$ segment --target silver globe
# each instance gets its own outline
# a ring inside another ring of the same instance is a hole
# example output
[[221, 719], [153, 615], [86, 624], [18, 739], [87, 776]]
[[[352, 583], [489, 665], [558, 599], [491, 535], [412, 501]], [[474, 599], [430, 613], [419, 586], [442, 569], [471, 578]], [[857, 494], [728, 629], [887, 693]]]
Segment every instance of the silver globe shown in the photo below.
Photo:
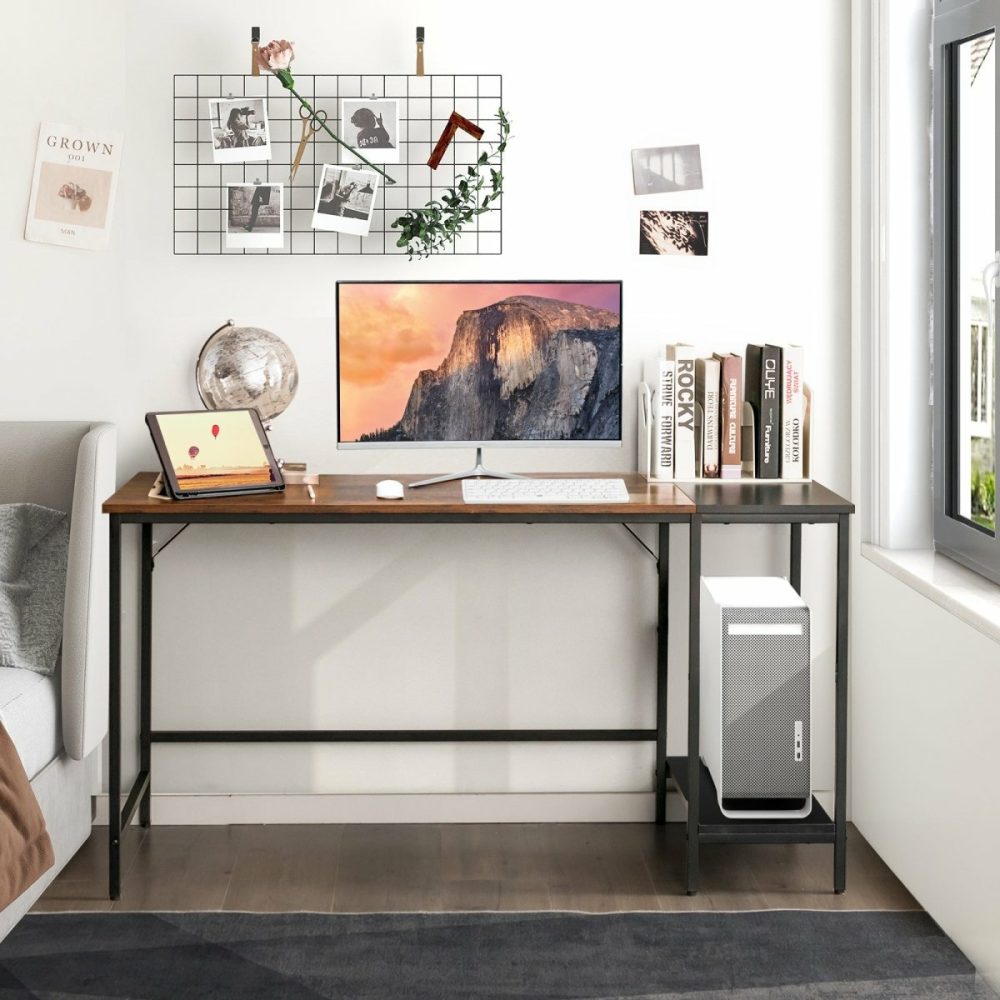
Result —
[[196, 384], [199, 395], [206, 408], [212, 410], [256, 407], [266, 423], [286, 410], [295, 396], [299, 379], [296, 361], [287, 344], [274, 334], [261, 328], [234, 326], [231, 320], [212, 334], [201, 349], [196, 366]]

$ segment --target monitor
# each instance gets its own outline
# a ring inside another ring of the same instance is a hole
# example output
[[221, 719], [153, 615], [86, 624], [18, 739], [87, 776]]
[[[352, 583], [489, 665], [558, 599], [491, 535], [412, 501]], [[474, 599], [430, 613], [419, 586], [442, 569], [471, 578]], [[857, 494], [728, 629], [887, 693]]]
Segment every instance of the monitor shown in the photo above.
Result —
[[622, 285], [620, 281], [404, 282], [341, 281], [337, 287], [338, 441], [339, 448], [375, 448], [519, 446], [620, 446], [622, 438]]

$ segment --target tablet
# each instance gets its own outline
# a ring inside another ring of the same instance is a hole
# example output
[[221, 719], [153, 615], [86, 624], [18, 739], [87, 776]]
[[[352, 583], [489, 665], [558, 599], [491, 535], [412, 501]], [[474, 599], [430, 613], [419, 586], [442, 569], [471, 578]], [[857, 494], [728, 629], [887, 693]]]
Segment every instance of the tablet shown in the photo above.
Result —
[[163, 471], [168, 493], [175, 499], [281, 491], [284, 487], [282, 476], [256, 409], [153, 412], [146, 414], [146, 419]]

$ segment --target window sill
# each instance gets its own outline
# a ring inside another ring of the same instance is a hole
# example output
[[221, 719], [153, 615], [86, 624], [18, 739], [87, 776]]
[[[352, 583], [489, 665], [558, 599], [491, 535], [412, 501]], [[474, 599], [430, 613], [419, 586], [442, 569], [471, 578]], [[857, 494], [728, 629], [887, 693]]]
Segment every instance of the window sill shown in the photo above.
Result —
[[930, 549], [890, 550], [862, 542], [861, 552], [864, 557], [908, 585], [964, 622], [995, 641], [1000, 642], [1000, 586]]

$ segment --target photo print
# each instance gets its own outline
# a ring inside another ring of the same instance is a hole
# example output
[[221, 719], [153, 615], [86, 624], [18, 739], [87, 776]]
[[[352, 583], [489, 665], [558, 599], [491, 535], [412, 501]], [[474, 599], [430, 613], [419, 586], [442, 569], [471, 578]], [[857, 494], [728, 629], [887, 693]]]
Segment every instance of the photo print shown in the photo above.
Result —
[[379, 178], [373, 171], [328, 164], [324, 164], [312, 224], [314, 229], [363, 236], [368, 235], [374, 210]]
[[282, 248], [284, 244], [283, 199], [283, 185], [279, 183], [237, 183], [227, 183], [227, 207], [225, 244], [228, 249], [241, 248]]
[[53, 123], [41, 123], [24, 237], [32, 241], [96, 250], [105, 249], [109, 242], [110, 228], [121, 155], [122, 136], [117, 133], [96, 132]]
[[[341, 137], [351, 146], [362, 152], [367, 159], [377, 163], [400, 163], [398, 126], [399, 122], [399, 101], [394, 99], [373, 99], [351, 98], [341, 100]], [[348, 163], [354, 161], [350, 153], [342, 149], [343, 162]]]
[[270, 136], [265, 99], [241, 97], [209, 99], [209, 123], [212, 141], [214, 162], [222, 164], [230, 163], [267, 161], [271, 159]]
[[42, 163], [39, 175], [39, 190], [32, 218], [52, 222], [66, 222], [74, 226], [104, 228], [108, 212], [111, 186], [113, 177], [112, 172], [76, 166], [62, 166], [51, 163]]
[[640, 225], [639, 254], [708, 256], [708, 212], [644, 210], [640, 212]]
[[634, 194], [639, 195], [701, 189], [703, 185], [700, 145], [685, 145], [632, 149], [632, 163]]

